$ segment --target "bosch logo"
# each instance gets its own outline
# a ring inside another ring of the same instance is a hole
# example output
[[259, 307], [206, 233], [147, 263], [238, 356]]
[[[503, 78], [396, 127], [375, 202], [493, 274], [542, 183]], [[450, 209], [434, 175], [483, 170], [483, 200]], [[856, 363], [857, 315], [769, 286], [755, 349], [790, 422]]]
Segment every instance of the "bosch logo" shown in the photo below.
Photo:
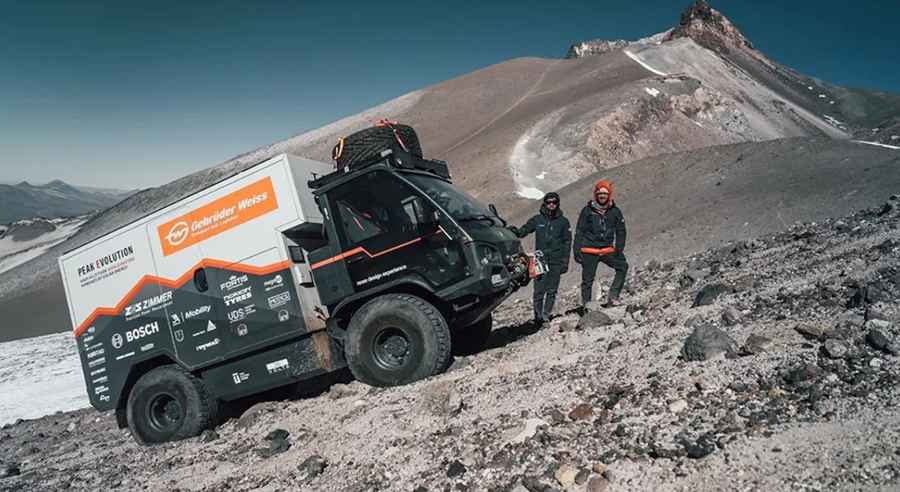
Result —
[[183, 221], [181, 221], [172, 226], [172, 227], [166, 235], [165, 238], [168, 243], [173, 246], [179, 245], [187, 239], [189, 232], [189, 227], [187, 223]]
[[112, 336], [111, 341], [112, 344], [115, 349], [120, 349], [123, 345], [123, 338], [121, 334], [116, 333]]

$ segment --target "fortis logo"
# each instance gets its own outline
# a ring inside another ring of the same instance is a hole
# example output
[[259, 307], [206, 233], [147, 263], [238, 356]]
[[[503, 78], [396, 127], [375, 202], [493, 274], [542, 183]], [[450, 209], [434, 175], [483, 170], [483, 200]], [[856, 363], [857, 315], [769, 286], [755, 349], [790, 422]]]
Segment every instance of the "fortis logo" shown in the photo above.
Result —
[[181, 244], [188, 237], [189, 227], [187, 223], [183, 221], [180, 221], [172, 226], [172, 227], [166, 235], [165, 238], [170, 245], [175, 246]]

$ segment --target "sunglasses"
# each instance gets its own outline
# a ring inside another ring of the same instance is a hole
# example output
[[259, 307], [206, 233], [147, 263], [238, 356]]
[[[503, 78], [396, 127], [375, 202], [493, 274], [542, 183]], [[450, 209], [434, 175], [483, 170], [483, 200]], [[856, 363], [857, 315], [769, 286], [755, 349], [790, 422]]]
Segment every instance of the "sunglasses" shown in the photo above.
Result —
[[548, 205], [558, 205], [559, 202], [555, 200], [550, 200], [543, 202]]

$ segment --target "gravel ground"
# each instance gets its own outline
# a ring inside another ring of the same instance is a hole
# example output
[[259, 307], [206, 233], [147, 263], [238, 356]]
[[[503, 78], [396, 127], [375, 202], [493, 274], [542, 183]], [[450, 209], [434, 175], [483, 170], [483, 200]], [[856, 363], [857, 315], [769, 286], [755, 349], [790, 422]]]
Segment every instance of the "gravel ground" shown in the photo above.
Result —
[[[374, 389], [356, 382], [334, 384], [313, 397], [258, 402], [201, 437], [153, 447], [140, 447], [106, 415], [87, 409], [4, 426], [0, 433], [0, 490], [272, 490], [397, 491], [490, 490], [502, 491], [703, 490], [816, 490], [897, 489], [900, 485], [900, 419], [898, 392], [900, 340], [900, 201], [895, 197], [882, 206], [816, 224], [797, 224], [780, 233], [738, 243], [661, 264], [655, 262], [633, 268], [622, 307], [590, 311], [584, 318], [565, 313], [540, 329], [529, 324], [529, 301], [510, 301], [498, 310], [489, 347], [475, 356], [456, 359], [447, 373], [400, 388]], [[576, 291], [564, 291], [558, 309], [563, 312], [575, 306]]]

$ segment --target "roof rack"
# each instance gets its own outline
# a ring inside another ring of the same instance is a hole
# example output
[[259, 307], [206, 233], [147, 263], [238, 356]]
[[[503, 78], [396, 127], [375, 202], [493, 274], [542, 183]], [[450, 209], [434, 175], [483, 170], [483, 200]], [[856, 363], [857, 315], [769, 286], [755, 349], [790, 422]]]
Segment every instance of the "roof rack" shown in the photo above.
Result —
[[378, 155], [367, 161], [340, 168], [329, 174], [310, 180], [307, 184], [313, 190], [320, 188], [336, 180], [374, 165], [383, 162], [392, 167], [430, 172], [446, 179], [451, 179], [448, 165], [445, 161], [433, 159], [425, 159], [404, 151], [398, 148], [391, 148], [383, 151]]

